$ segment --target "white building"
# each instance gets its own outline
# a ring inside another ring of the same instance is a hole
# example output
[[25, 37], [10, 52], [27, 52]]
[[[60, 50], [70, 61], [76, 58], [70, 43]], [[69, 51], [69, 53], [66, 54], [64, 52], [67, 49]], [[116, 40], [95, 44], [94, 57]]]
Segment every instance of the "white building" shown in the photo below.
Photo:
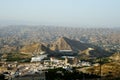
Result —
[[43, 54], [45, 55], [41, 55], [34, 57], [31, 58], [31, 62], [36, 62], [40, 61], [48, 56], [46, 55], [48, 54]]
[[73, 55], [75, 52], [72, 50], [59, 50], [59, 53], [61, 53], [65, 55]]
[[82, 61], [81, 64], [83, 66], [91, 66], [91, 63], [89, 62]]

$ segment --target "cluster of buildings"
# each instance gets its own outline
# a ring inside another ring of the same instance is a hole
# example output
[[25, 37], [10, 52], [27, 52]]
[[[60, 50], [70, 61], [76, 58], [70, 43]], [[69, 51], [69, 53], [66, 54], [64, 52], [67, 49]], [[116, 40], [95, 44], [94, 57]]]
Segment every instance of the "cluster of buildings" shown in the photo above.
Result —
[[[10, 62], [12, 63], [7, 62], [3, 63], [2, 67], [6, 68], [4, 67], [8, 68], [2, 72], [6, 77], [7, 78], [14, 80], [18, 80], [19, 77], [19, 80], [27, 80], [29, 77], [29, 80], [45, 80], [45, 73], [48, 69], [63, 68], [67, 70], [73, 69], [71, 68], [74, 67], [80, 67], [87, 66], [91, 66], [91, 63], [89, 62], [84, 61], [80, 61], [79, 59], [74, 56], [62, 56], [58, 58], [52, 57], [48, 57], [48, 55], [44, 53], [45, 54], [41, 54], [35, 57], [35, 56], [31, 58], [31, 62], [29, 63], [24, 63]], [[29, 76], [34, 76], [30, 78]], [[4, 73], [7, 72], [9, 73]]]

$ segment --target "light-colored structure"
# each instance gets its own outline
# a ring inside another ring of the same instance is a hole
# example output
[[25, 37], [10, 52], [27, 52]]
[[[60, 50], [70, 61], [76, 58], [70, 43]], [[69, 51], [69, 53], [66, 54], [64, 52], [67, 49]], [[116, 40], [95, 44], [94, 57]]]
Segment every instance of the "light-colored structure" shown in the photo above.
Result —
[[43, 54], [45, 55], [41, 55], [34, 57], [31, 58], [31, 62], [36, 62], [40, 61], [48, 56], [46, 55], [48, 54]]
[[61, 53], [65, 55], [73, 55], [75, 52], [72, 50], [59, 50], [59, 53]]

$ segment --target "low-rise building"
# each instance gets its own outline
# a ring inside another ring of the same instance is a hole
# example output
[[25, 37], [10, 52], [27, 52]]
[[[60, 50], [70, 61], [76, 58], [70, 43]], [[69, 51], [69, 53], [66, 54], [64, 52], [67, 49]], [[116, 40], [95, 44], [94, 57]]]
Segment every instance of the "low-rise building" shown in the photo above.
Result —
[[46, 55], [48, 54], [45, 54], [41, 55], [34, 57], [31, 58], [31, 62], [36, 62], [40, 61], [48, 56]]

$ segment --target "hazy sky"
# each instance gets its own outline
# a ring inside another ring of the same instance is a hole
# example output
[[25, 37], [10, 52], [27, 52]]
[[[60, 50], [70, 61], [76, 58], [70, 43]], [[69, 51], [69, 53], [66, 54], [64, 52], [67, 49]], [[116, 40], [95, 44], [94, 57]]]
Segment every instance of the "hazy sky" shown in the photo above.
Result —
[[120, 0], [0, 0], [0, 24], [37, 24], [44, 25], [42, 24], [49, 25], [55, 25], [72, 26], [79, 26], [83, 25], [94, 26], [105, 26], [120, 27]]

